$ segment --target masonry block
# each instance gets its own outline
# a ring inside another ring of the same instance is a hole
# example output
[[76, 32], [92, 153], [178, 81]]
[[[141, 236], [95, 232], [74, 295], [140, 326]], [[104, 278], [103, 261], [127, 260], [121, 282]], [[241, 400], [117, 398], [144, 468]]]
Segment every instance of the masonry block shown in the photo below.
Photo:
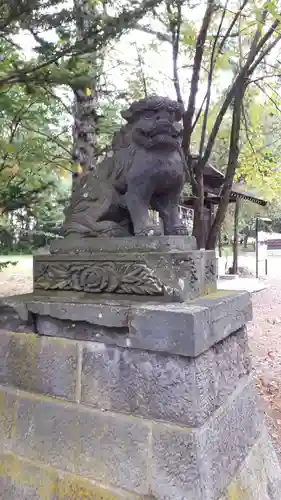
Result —
[[57, 482], [57, 475], [55, 471], [49, 468], [45, 468], [39, 467], [25, 460], [15, 456], [14, 454], [7, 454], [5, 455], [0, 455], [0, 498], [4, 500], [55, 500], [56, 496]]
[[261, 413], [259, 410], [258, 398], [253, 381], [250, 377], [248, 384], [244, 385], [244, 380], [242, 380], [240, 385], [230, 397], [226, 405], [223, 405], [199, 431], [197, 437], [197, 442], [198, 446], [197, 450], [200, 463], [200, 468], [201, 478], [205, 494], [205, 498], [209, 500], [216, 500], [219, 494], [228, 483], [251, 449], [257, 439], [260, 435], [263, 428], [263, 422]]
[[259, 438], [227, 487], [224, 494], [219, 500], [280, 500], [281, 488], [280, 465], [267, 432], [264, 430], [260, 438]]
[[10, 305], [6, 305], [4, 297], [0, 301], [0, 330], [8, 330], [16, 332], [28, 332], [32, 331], [33, 325], [31, 316], [28, 312], [26, 308], [25, 304], [20, 304], [20, 301], [16, 301], [16, 308], [14, 308]]
[[0, 431], [2, 462], [0, 466], [0, 496], [4, 490], [3, 500], [25, 499], [66, 500], [85, 498], [100, 500], [280, 500], [281, 470], [269, 440], [264, 435], [264, 426], [251, 374], [251, 365], [245, 324], [252, 314], [250, 297], [248, 293], [219, 292], [185, 303], [138, 302], [129, 299], [93, 301], [93, 296], [54, 292], [42, 292], [8, 299], [20, 319], [32, 319], [33, 329], [41, 334], [0, 332], [0, 346], [2, 357], [0, 361]]
[[39, 460], [54, 467], [108, 484], [138, 493], [146, 493], [147, 487], [147, 468], [148, 440], [149, 426], [143, 421], [128, 417], [88, 410], [78, 405], [55, 402], [33, 398], [21, 398], [18, 403], [18, 407], [16, 427], [16, 441], [14, 447], [15, 453], [33, 460]]
[[0, 363], [0, 383], [10, 385], [25, 390], [51, 395], [68, 399], [75, 400], [76, 394], [77, 366], [77, 344], [66, 340], [43, 338], [33, 334], [12, 333], [2, 331], [0, 334], [0, 348], [1, 352]]
[[0, 391], [0, 436], [1, 450], [10, 449], [13, 437], [14, 437], [15, 432], [17, 401], [14, 395], [6, 393], [5, 391]]
[[153, 419], [158, 419], [193, 426], [201, 425], [219, 405], [223, 403], [228, 395], [234, 391], [241, 377], [249, 373], [251, 364], [245, 328], [224, 340], [197, 358], [189, 358], [129, 349], [123, 349], [98, 343], [87, 343], [83, 350], [81, 386], [81, 402], [96, 408], [138, 415]]
[[261, 418], [257, 409], [257, 402], [251, 379], [245, 386], [244, 381], [223, 406], [199, 429], [195, 430], [158, 423], [153, 423], [152, 446], [152, 492], [158, 499], [189, 500], [197, 499], [208, 500], [216, 500], [245, 458], [261, 432]]
[[130, 346], [148, 350], [166, 352], [193, 357], [201, 354], [215, 344], [241, 328], [252, 318], [252, 308], [249, 293], [241, 293], [217, 292], [202, 299], [197, 299], [186, 305], [175, 305], [171, 304], [155, 306], [151, 305], [137, 306], [132, 308], [132, 312], [129, 318]]
[[46, 466], [38, 462], [32, 462], [10, 453], [0, 455], [0, 498], [4, 500], [77, 500], [81, 499], [96, 500], [145, 500], [150, 498], [119, 490], [114, 491], [100, 486], [94, 482], [85, 479], [80, 476], [67, 474], [61, 472], [49, 466]]
[[56, 293], [51, 297], [41, 291], [19, 297], [10, 297], [5, 300], [23, 316], [32, 315], [38, 332], [42, 335], [53, 335], [71, 338], [82, 339], [115, 345], [121, 347], [195, 357], [206, 351], [214, 344], [219, 342], [244, 326], [252, 317], [252, 309], [250, 295], [245, 292], [230, 292], [220, 291], [184, 304], [143, 303], [126, 300], [121, 301], [100, 299], [97, 304], [84, 296], [64, 292], [61, 296]]

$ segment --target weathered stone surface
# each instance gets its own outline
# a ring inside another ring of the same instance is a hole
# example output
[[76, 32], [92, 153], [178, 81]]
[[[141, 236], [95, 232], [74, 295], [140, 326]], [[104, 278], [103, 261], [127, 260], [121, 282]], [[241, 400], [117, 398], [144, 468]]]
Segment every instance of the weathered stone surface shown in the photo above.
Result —
[[[153, 251], [160, 252], [174, 251], [176, 250], [185, 251], [196, 250], [196, 241], [194, 237], [190, 236], [162, 236], [138, 237], [137, 236], [128, 238], [120, 237], [115, 237], [114, 239], [106, 237], [77, 239], [77, 237], [70, 237], [67, 239], [58, 239], [51, 241], [50, 250], [53, 254], [57, 253], [76, 254], [83, 252], [89, 253], [94, 252], [149, 252]], [[73, 241], [73, 245], [71, 245], [71, 241]]]
[[226, 405], [222, 406], [198, 432], [197, 437], [197, 453], [202, 485], [205, 497], [209, 500], [215, 500], [228, 484], [238, 468], [242, 463], [258, 438], [263, 427], [262, 418], [259, 409], [258, 399], [253, 381], [251, 378], [246, 386], [242, 380], [241, 386], [231, 395]]
[[0, 455], [0, 498], [4, 500], [77, 500], [81, 499], [96, 500], [143, 500], [146, 498], [136, 494], [124, 492], [120, 490], [115, 491], [101, 487], [90, 481], [78, 476], [69, 474], [65, 474], [49, 466], [45, 466], [42, 464], [28, 461], [11, 453]]
[[142, 496], [132, 493], [125, 492], [120, 490], [116, 491], [106, 488], [97, 486], [92, 482], [88, 481], [81, 477], [67, 474], [60, 474], [56, 495], [56, 500], [77, 500], [81, 499], [94, 500], [154, 500], [147, 496]]
[[195, 359], [158, 354], [142, 351], [119, 348], [98, 343], [87, 343], [83, 351], [81, 387], [81, 401], [96, 408], [124, 412], [153, 419], [157, 419], [184, 424], [190, 426], [197, 426], [202, 424], [236, 387], [240, 378], [249, 373], [250, 367], [250, 359], [245, 328], [218, 344], [202, 355]]
[[[129, 122], [114, 134], [111, 149], [112, 155], [96, 165], [94, 171], [90, 170], [75, 183], [70, 207], [66, 213], [66, 219], [63, 227], [64, 233], [81, 239], [81, 235], [94, 237], [102, 235], [110, 236], [131, 235], [149, 236], [163, 233], [159, 227], [152, 224], [148, 208], [158, 211], [163, 223], [164, 235], [184, 235], [189, 233], [180, 218], [178, 207], [185, 181], [186, 171], [183, 152], [181, 148], [182, 134], [180, 121], [183, 114], [183, 108], [181, 104], [164, 97], [151, 96], [132, 103], [129, 109], [121, 113], [123, 118]], [[80, 117], [75, 126], [75, 131], [81, 127]], [[84, 157], [78, 162], [84, 165]], [[152, 116], [146, 116], [148, 109]]]
[[[207, 291], [216, 291], [216, 280], [209, 279], [208, 288], [205, 287], [205, 250], [191, 250], [187, 251], [177, 250], [162, 252], [129, 251], [121, 253], [117, 250], [91, 253], [39, 255], [34, 257], [34, 290], [69, 291], [99, 295], [110, 298], [125, 297], [143, 298], [145, 300], [155, 299], [173, 302], [189, 300], [202, 295]], [[215, 251], [208, 251], [208, 261], [215, 266]]]
[[13, 333], [1, 331], [0, 336], [0, 348], [1, 352], [0, 363], [0, 383], [10, 385], [22, 389], [74, 400], [76, 396], [77, 364], [77, 344], [66, 340], [56, 339], [50, 339], [46, 337], [39, 337], [33, 334]]
[[206, 422], [202, 428], [195, 430], [157, 423], [153, 423], [152, 456], [152, 493], [158, 498], [164, 498], [168, 500], [187, 500], [192, 499], [213, 500], [217, 499], [247, 455], [258, 437], [261, 429], [261, 420], [257, 408], [256, 397], [252, 389], [252, 381], [248, 384], [238, 388], [224, 405]]
[[4, 500], [53, 500], [56, 498], [57, 481], [57, 475], [55, 471], [49, 468], [45, 468], [39, 467], [20, 458], [12, 454], [7, 454], [3, 455], [0, 455], [0, 498]]
[[148, 305], [133, 307], [129, 323], [131, 346], [157, 351], [167, 352], [189, 356], [197, 356], [218, 342], [245, 325], [252, 317], [252, 310], [250, 296], [247, 292], [234, 293], [226, 292], [219, 292], [202, 299], [197, 299], [187, 305]]
[[152, 493], [157, 499], [178, 500], [187, 500], [202, 499], [202, 490], [198, 465], [196, 445], [196, 438], [191, 429], [181, 428], [175, 428], [162, 424], [153, 425], [152, 453], [151, 482]]
[[204, 288], [204, 292], [205, 294], [212, 293], [217, 289], [217, 261], [214, 257], [214, 253], [210, 250], [206, 250], [204, 253], [204, 265], [203, 272]]
[[123, 328], [128, 326], [128, 316], [130, 308], [130, 301], [121, 305], [114, 301], [94, 302], [92, 299], [88, 300], [83, 297], [83, 301], [76, 299], [75, 294], [70, 302], [69, 298], [65, 301], [59, 300], [58, 295], [53, 301], [43, 296], [39, 296], [27, 297], [26, 305], [29, 311], [37, 315], [48, 316], [68, 321], [75, 322], [83, 321], [95, 326], [100, 326], [108, 328]]
[[25, 304], [26, 309], [36, 317], [38, 332], [42, 335], [52, 335], [52, 327], [57, 336], [97, 341], [103, 343], [152, 351], [167, 352], [184, 356], [197, 356], [242, 327], [252, 316], [252, 310], [250, 296], [247, 292], [224, 292], [220, 291], [205, 298], [182, 304], [168, 304], [150, 303], [140, 304], [126, 300], [122, 301], [122, 306], [116, 301], [102, 300], [96, 303], [90, 298], [65, 295], [56, 293], [48, 295], [43, 293], [30, 294], [6, 299], [7, 304]]
[[14, 395], [8, 394], [2, 389], [0, 392], [0, 444], [1, 442], [0, 448], [2, 451], [11, 447], [15, 431], [16, 415], [16, 399]]
[[246, 458], [239, 470], [226, 489], [225, 495], [221, 500], [233, 500], [280, 500], [281, 488], [281, 468], [267, 432], [264, 431]]
[[147, 492], [147, 464], [148, 442], [148, 425], [143, 421], [128, 417], [88, 410], [78, 405], [52, 401], [41, 401], [40, 398], [27, 398], [19, 400], [18, 405], [16, 432], [16, 441], [14, 447], [14, 452], [32, 460], [39, 460], [56, 468], [84, 476], [91, 479], [142, 494]]
[[[21, 304], [20, 301], [15, 301], [14, 304], [8, 305], [5, 303], [5, 299], [0, 301], [0, 330], [8, 330], [16, 332], [28, 332], [33, 331], [33, 324], [32, 320], [28, 314], [25, 304]], [[17, 306], [20, 310], [20, 315], [17, 311]]]

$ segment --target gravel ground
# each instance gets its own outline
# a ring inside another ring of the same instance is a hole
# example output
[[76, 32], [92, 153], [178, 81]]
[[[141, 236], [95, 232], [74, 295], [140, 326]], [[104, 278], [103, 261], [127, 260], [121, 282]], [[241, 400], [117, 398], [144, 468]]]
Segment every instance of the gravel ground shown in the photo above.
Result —
[[[262, 402], [267, 418], [272, 437], [281, 458], [281, 277], [278, 281], [271, 278], [267, 283], [269, 287], [263, 291], [253, 294], [254, 319], [249, 325], [248, 331], [249, 335], [249, 342], [253, 357], [253, 366], [257, 381], [257, 386], [259, 391], [262, 396]], [[22, 264], [22, 266], [9, 271], [3, 270], [0, 275], [0, 296], [4, 296], [22, 293], [27, 293], [32, 291], [32, 270], [31, 265]]]

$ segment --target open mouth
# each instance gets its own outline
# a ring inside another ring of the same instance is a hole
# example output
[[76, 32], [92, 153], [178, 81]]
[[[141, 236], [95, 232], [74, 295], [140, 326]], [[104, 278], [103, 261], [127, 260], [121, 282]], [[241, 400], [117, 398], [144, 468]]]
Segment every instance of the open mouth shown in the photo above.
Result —
[[161, 128], [162, 129], [157, 129], [150, 131], [142, 131], [142, 135], [149, 139], [153, 139], [157, 137], [167, 137], [175, 139], [178, 139], [180, 135], [180, 133], [174, 130]]

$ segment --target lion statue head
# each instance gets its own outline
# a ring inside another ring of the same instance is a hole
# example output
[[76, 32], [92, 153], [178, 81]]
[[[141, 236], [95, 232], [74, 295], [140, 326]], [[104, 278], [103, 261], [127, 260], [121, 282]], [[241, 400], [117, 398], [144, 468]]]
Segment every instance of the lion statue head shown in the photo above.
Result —
[[127, 130], [131, 128], [131, 139], [136, 145], [145, 149], [169, 149], [171, 150], [180, 148], [182, 137], [182, 126], [180, 122], [183, 115], [183, 108], [182, 104], [164, 97], [155, 96], [151, 96], [135, 102], [127, 109], [121, 112], [122, 117], [128, 122]]
[[119, 192], [124, 192], [126, 188], [126, 178], [128, 171], [133, 163], [136, 151], [142, 149], [157, 153], [158, 150], [167, 150], [167, 153], [181, 149], [182, 135], [183, 134], [181, 120], [183, 116], [183, 105], [166, 97], [152, 96], [133, 102], [129, 108], [121, 112], [121, 116], [127, 121], [114, 135], [111, 147], [110, 157], [100, 164], [99, 169], [99, 175], [114, 184]]

